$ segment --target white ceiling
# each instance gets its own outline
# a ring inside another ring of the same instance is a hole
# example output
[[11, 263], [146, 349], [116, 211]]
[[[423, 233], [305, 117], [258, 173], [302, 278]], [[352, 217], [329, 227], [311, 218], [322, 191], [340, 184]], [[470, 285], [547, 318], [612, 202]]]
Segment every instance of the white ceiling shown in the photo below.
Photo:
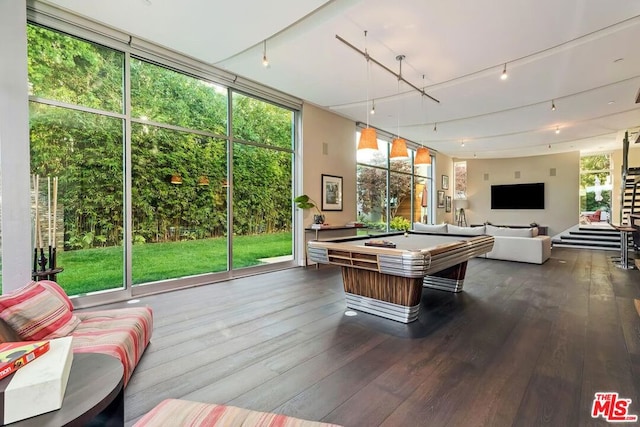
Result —
[[[454, 157], [507, 157], [577, 150], [589, 152], [621, 148], [623, 131], [630, 130], [632, 143], [637, 139], [640, 125], [640, 105], [636, 101], [640, 87], [640, 0], [495, 0], [486, 3], [475, 0], [304, 0], [237, 1], [177, 0], [113, 0], [100, 2], [81, 0], [49, 0], [53, 4], [188, 55], [231, 72], [283, 91], [355, 121], [367, 122], [367, 94], [375, 100], [376, 114], [368, 118], [373, 126], [429, 146]], [[372, 58], [399, 73], [398, 54], [407, 56], [402, 65], [402, 77], [440, 101], [435, 103], [371, 62], [368, 80], [366, 58], [336, 39], [336, 34], [361, 50], [367, 49]], [[265, 39], [269, 68], [261, 66]], [[500, 79], [505, 62], [509, 76], [507, 80]], [[551, 112], [552, 99], [557, 109]]]

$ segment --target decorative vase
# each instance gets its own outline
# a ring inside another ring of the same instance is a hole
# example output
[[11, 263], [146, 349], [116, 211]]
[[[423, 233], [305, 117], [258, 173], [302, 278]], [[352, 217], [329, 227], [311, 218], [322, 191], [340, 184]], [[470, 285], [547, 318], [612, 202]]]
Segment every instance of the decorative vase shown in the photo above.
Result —
[[315, 214], [313, 220], [315, 225], [316, 224], [323, 224], [325, 220], [325, 219], [324, 215], [320, 214]]

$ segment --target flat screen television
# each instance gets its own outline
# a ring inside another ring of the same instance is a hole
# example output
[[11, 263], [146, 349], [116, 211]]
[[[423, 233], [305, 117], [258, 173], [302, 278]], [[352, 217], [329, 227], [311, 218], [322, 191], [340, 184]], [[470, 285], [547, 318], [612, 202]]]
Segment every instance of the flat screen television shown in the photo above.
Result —
[[527, 183], [525, 184], [495, 185], [491, 185], [491, 209], [545, 209], [544, 183]]

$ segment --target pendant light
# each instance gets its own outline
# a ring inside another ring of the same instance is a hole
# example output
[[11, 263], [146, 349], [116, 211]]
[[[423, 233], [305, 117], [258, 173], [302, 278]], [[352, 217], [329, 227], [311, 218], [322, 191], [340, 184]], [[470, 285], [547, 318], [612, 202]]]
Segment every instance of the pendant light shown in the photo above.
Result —
[[[422, 146], [417, 149], [415, 155], [414, 161], [414, 165], [431, 165], [431, 158], [430, 153], [428, 148]], [[421, 106], [424, 110], [424, 98], [422, 95], [421, 100]], [[428, 122], [428, 118], [425, 112], [425, 127]], [[423, 74], [423, 86], [425, 77]]]
[[367, 32], [365, 29], [364, 33], [365, 39], [365, 53], [367, 72], [367, 101], [365, 106], [366, 110], [367, 123], [367, 127], [361, 131], [360, 138], [358, 143], [357, 150], [378, 150], [377, 136], [375, 128], [369, 128], [369, 91], [370, 69], [369, 58], [367, 50], [366, 43]]
[[422, 146], [417, 149], [415, 158], [414, 163], [416, 165], [430, 165], [431, 163], [431, 157], [429, 149], [423, 146]]
[[[406, 141], [402, 138], [400, 138], [399, 133], [400, 107], [398, 105], [398, 132], [397, 137], [392, 140], [391, 150], [390, 155], [390, 159], [404, 159], [408, 158], [408, 151], [406, 145]], [[399, 55], [395, 58], [399, 61], [400, 67], [398, 82], [398, 95], [400, 95], [400, 84], [402, 72], [402, 60], [406, 57], [403, 55]]]

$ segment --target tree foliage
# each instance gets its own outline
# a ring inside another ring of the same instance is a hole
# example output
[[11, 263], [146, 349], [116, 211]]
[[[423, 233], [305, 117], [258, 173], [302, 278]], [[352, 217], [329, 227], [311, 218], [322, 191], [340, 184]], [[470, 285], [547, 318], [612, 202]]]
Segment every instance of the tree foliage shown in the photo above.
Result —
[[[389, 205], [389, 215], [391, 219], [395, 217], [399, 207], [404, 203], [410, 202], [411, 192], [411, 183], [412, 179], [410, 162], [391, 160], [391, 172], [385, 168], [381, 168], [359, 165], [357, 169], [357, 200], [360, 219], [375, 222], [387, 222], [386, 214], [387, 202]], [[380, 164], [384, 155], [376, 153], [371, 163]], [[390, 173], [389, 195], [387, 199], [387, 173]]]

